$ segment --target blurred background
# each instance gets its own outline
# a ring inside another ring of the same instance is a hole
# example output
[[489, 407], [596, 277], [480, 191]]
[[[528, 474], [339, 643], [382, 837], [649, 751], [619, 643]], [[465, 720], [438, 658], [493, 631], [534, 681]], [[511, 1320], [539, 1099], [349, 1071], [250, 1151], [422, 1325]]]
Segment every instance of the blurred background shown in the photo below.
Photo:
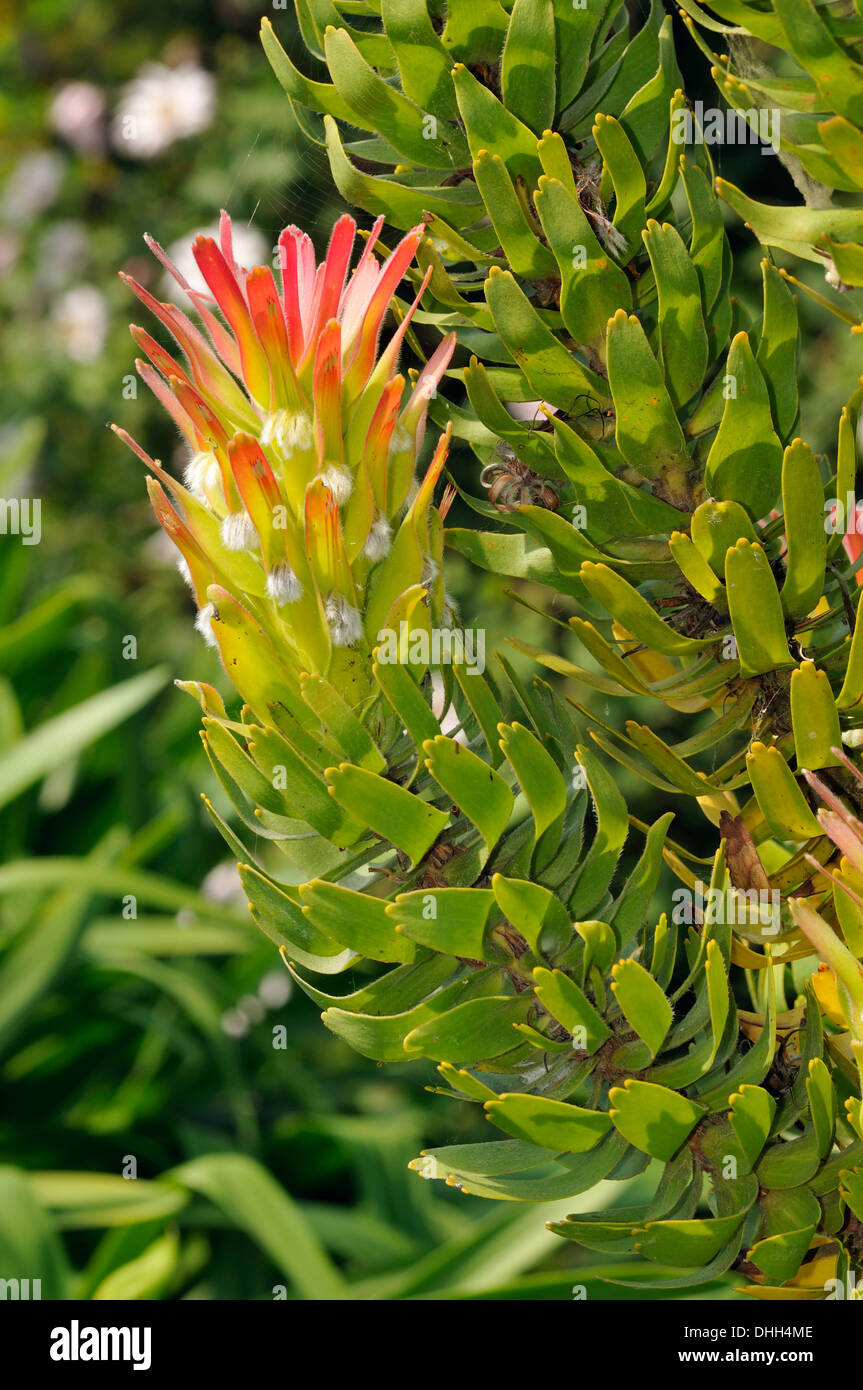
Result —
[[[621, 1199], [621, 1184], [547, 1208], [484, 1202], [411, 1175], [406, 1162], [426, 1146], [494, 1137], [476, 1109], [431, 1094], [435, 1073], [366, 1062], [329, 1034], [249, 918], [231, 858], [200, 800], [202, 791], [227, 813], [196, 736], [199, 709], [170, 683], [184, 677], [221, 683], [217, 661], [192, 628], [193, 609], [147, 503], [141, 468], [106, 427], [115, 420], [170, 466], [177, 445], [172, 426], [135, 376], [128, 322], [145, 320], [116, 273], [127, 270], [159, 297], [168, 297], [162, 270], [141, 241], [148, 231], [185, 266], [192, 237], [231, 212], [240, 261], [267, 261], [282, 226], [297, 221], [323, 250], [338, 203], [323, 154], [300, 135], [257, 41], [262, 0], [24, 0], [0, 14], [0, 307], [0, 497], [39, 500], [42, 537], [0, 536], [0, 1191], [0, 1278], [41, 1280], [42, 1298], [521, 1298], [624, 1297], [609, 1268], [543, 1230], [551, 1217]], [[809, 300], [800, 305], [807, 336], [803, 376], [805, 435], [818, 449], [832, 450], [839, 408], [857, 382], [859, 341]], [[473, 626], [486, 626], [491, 649], [512, 632], [547, 645], [559, 640], [539, 616], [501, 596], [499, 584], [454, 556], [449, 583]], [[775, 161], [746, 150], [720, 152], [721, 171], [761, 196], [789, 196]], [[757, 306], [760, 252], [740, 226], [732, 228], [743, 300]], [[273, 5], [278, 36], [300, 64], [305, 61], [292, 10]], [[633, 811], [653, 819], [663, 807], [633, 783]], [[691, 95], [714, 98], [709, 80], [691, 54]], [[700, 829], [681, 825], [674, 833], [697, 845]], [[478, 491], [469, 458], [454, 463]], [[550, 595], [539, 589], [525, 596], [547, 607]]]

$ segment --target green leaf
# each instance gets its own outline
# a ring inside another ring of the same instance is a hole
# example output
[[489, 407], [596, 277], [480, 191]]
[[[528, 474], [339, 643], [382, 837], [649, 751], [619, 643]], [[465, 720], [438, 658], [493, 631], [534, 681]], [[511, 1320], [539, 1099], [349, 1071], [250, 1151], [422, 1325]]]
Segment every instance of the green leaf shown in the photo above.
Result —
[[472, 163], [474, 176], [506, 259], [515, 274], [530, 280], [556, 277], [557, 267], [555, 259], [538, 238], [527, 217], [526, 211], [503, 161], [498, 154], [482, 149]]
[[718, 577], [724, 580], [727, 551], [741, 539], [754, 543], [757, 539], [751, 520], [742, 506], [732, 500], [719, 502], [710, 500], [700, 504], [691, 517], [691, 539]]
[[305, 822], [320, 834], [342, 848], [355, 843], [362, 836], [364, 822], [361, 816], [346, 816], [335, 806], [316, 764], [312, 765], [271, 727], [249, 725], [247, 734], [249, 752], [273, 788], [278, 784], [283, 788], [284, 808], [290, 811], [291, 818]]
[[325, 774], [333, 796], [349, 814], [361, 820], [375, 833], [404, 851], [415, 866], [424, 856], [449, 822], [449, 815], [424, 802], [403, 788], [376, 775], [345, 763], [339, 767], [327, 769]]
[[702, 1085], [698, 1087], [699, 1101], [712, 1110], [720, 1110], [730, 1105], [734, 1092], [749, 1084], [756, 1085], [764, 1080], [768, 1073], [773, 1060], [776, 1041], [776, 989], [772, 970], [767, 972], [767, 1017], [757, 1040], [751, 1048], [739, 1057], [717, 1083], [707, 1077]]
[[404, 1051], [409, 1055], [421, 1055], [437, 1061], [472, 1063], [496, 1056], [511, 1049], [517, 1041], [514, 1025], [525, 1020], [533, 1004], [529, 994], [516, 997], [496, 996], [467, 1000], [411, 1029], [404, 1037]]
[[375, 679], [392, 707], [403, 723], [418, 749], [426, 739], [434, 738], [439, 730], [439, 726], [427, 701], [407, 667], [400, 663], [380, 663], [376, 661], [373, 667]]
[[556, 51], [554, 7], [551, 0], [515, 0], [501, 59], [501, 86], [503, 105], [524, 124], [539, 135], [552, 126], [556, 107]]
[[646, 182], [642, 164], [625, 127], [614, 116], [597, 113], [592, 133], [604, 162], [604, 180], [609, 179], [613, 185], [615, 200], [614, 226], [624, 239], [630, 252], [635, 248], [645, 222]]
[[853, 1169], [845, 1169], [840, 1176], [840, 1192], [843, 1199], [848, 1205], [858, 1220], [863, 1221], [863, 1168], [858, 1167]]
[[417, 105], [425, 111], [440, 113], [449, 120], [456, 120], [458, 113], [451, 77], [452, 59], [433, 27], [426, 0], [382, 0], [381, 15], [385, 31], [397, 59], [403, 91]]
[[152, 699], [168, 682], [167, 668], [158, 668], [141, 674], [101, 692], [46, 722], [26, 736], [0, 757], [0, 807], [7, 805], [29, 786], [53, 770], [73, 760], [76, 755], [134, 714]]
[[365, 173], [351, 163], [343, 144], [336, 121], [325, 115], [324, 124], [328, 157], [334, 182], [347, 203], [360, 207], [373, 215], [383, 215], [396, 227], [407, 229], [421, 222], [426, 212], [459, 229], [471, 227], [482, 214], [482, 205], [474, 184], [467, 181], [452, 189], [416, 189], [391, 179]]
[[296, 889], [276, 884], [252, 866], [240, 864], [239, 875], [256, 923], [270, 940], [287, 952], [289, 959], [321, 973], [340, 973], [355, 957], [355, 953], [316, 928], [302, 911]]
[[809, 1064], [806, 1084], [810, 1110], [820, 1157], [825, 1158], [832, 1148], [836, 1121], [836, 1095], [830, 1073], [824, 1062], [819, 1058], [813, 1058]]
[[863, 69], [835, 39], [810, 0], [775, 0], [774, 8], [783, 26], [789, 47], [804, 68], [815, 80], [828, 108], [838, 112], [859, 128], [863, 123], [863, 91], [861, 87]]
[[514, 804], [512, 793], [498, 773], [475, 754], [454, 740], [440, 735], [422, 745], [426, 754], [426, 765], [433, 777], [478, 829], [490, 853], [508, 824]]
[[749, 224], [762, 242], [789, 251], [802, 258], [823, 266], [823, 255], [815, 248], [821, 237], [826, 236], [841, 241], [860, 243], [863, 239], [863, 211], [854, 207], [834, 207], [819, 209], [784, 204], [777, 206], [758, 203], [719, 177], [716, 181], [716, 190], [742, 219]]
[[608, 1113], [583, 1108], [576, 1105], [520, 1093], [510, 1093], [485, 1103], [485, 1112], [494, 1124], [519, 1139], [561, 1152], [583, 1153], [592, 1149], [613, 1128]]
[[[504, 756], [498, 735], [498, 729], [501, 718], [501, 709], [489, 683], [475, 668], [469, 669], [456, 662], [453, 669], [458, 685], [475, 717], [487, 747], [492, 765], [498, 768]], [[437, 730], [431, 736], [436, 736]]]
[[[658, 37], [658, 49], [659, 67], [652, 77], [641, 86], [626, 103], [621, 120], [641, 161], [645, 164], [650, 160], [658, 143], [666, 138], [668, 130], [670, 101], [673, 95], [684, 83], [676, 61], [671, 15], [667, 15], [662, 22]], [[610, 101], [607, 97], [605, 104], [610, 107]]]
[[411, 963], [417, 955], [414, 944], [397, 933], [393, 922], [387, 911], [388, 904], [385, 900], [330, 883], [318, 880], [300, 886], [299, 895], [304, 913], [315, 929], [358, 954], [377, 961]]
[[715, 643], [715, 638], [691, 638], [677, 632], [664, 622], [642, 594], [605, 564], [597, 564], [585, 561], [578, 572], [589, 594], [622, 625], [647, 647], [667, 655], [685, 657]]
[[424, 1001], [451, 978], [457, 966], [455, 959], [447, 955], [425, 953], [417, 964], [398, 966], [380, 976], [369, 985], [343, 995], [328, 994], [316, 988], [304, 979], [283, 953], [282, 958], [292, 977], [306, 995], [322, 1009], [338, 1009], [344, 1012], [377, 1015], [405, 1013]]
[[705, 483], [716, 498], [740, 501], [755, 521], [767, 515], [777, 499], [780, 487], [782, 449], [774, 429], [768, 392], [744, 331], [732, 340], [725, 369], [726, 398], [722, 419], [705, 464]]
[[847, 286], [858, 288], [863, 286], [863, 247], [854, 242], [839, 242], [823, 236], [821, 243], [832, 260], [840, 280]]
[[579, 364], [541, 319], [511, 273], [492, 266], [484, 287], [485, 296], [498, 333], [513, 360], [521, 369], [530, 387], [538, 396], [563, 410], [571, 410], [580, 395], [591, 395], [601, 400], [607, 398], [606, 385], [598, 375]]
[[620, 481], [609, 472], [589, 444], [558, 416], [552, 416], [551, 423], [555, 436], [556, 458], [563, 472], [573, 485], [576, 501], [584, 505], [590, 524], [591, 534], [598, 543], [622, 535], [652, 535], [680, 523], [677, 510], [660, 499]]
[[666, 834], [674, 816], [674, 812], [667, 812], [650, 827], [646, 836], [644, 849], [635, 867], [629, 876], [610, 916], [610, 925], [621, 950], [625, 949], [638, 933], [650, 906], [663, 863], [663, 852]]
[[567, 792], [563, 776], [549, 753], [530, 731], [516, 721], [509, 725], [502, 723], [498, 725], [501, 749], [515, 772], [530, 807], [534, 820], [537, 839], [562, 816], [566, 808]]
[[[357, 116], [341, 97], [334, 85], [313, 81], [303, 76], [293, 64], [275, 34], [269, 19], [264, 17], [261, 22], [261, 41], [266, 55], [279, 82], [288, 96], [313, 110], [356, 124]], [[366, 125], [364, 129], [372, 129], [372, 125]]]
[[320, 719], [325, 732], [332, 737], [349, 760], [372, 772], [383, 772], [386, 768], [386, 760], [379, 751], [363, 724], [333, 686], [319, 675], [302, 675], [300, 681], [303, 697]]
[[655, 1262], [674, 1267], [705, 1266], [723, 1249], [742, 1225], [745, 1212], [729, 1216], [683, 1220], [673, 1220], [648, 1223], [639, 1234], [634, 1247], [638, 1253]]
[[[110, 840], [104, 852], [97, 848], [92, 854], [75, 865], [81, 872], [79, 885], [66, 887], [51, 895], [29, 926], [4, 955], [0, 967], [0, 1048], [5, 1051], [11, 1041], [25, 1024], [65, 967], [88, 918], [93, 893], [100, 886], [102, 869], [110, 871]], [[4, 877], [8, 883], [27, 879], [27, 861], [7, 866]], [[35, 861], [31, 882], [36, 888], [51, 883], [44, 870], [44, 861]], [[123, 893], [134, 892], [133, 888], [124, 883]]]
[[824, 508], [824, 489], [813, 451], [798, 438], [785, 451], [782, 467], [782, 499], [787, 549], [786, 576], [781, 593], [783, 609], [791, 618], [804, 618], [816, 605], [823, 591], [827, 545]]
[[162, 1297], [173, 1279], [179, 1264], [180, 1246], [175, 1232], [167, 1231], [148, 1246], [138, 1257], [123, 1264], [113, 1270], [98, 1285], [91, 1295], [94, 1301], [123, 1301], [156, 1300]]
[[328, 28], [324, 39], [327, 64], [336, 89], [353, 114], [348, 118], [355, 124], [369, 128], [380, 134], [404, 159], [418, 165], [449, 170], [467, 163], [467, 145], [456, 124], [435, 122], [435, 138], [426, 138], [425, 112], [401, 92], [386, 83], [363, 56], [345, 28]]
[[496, 900], [505, 918], [525, 939], [533, 952], [553, 957], [564, 950], [572, 938], [572, 928], [567, 911], [554, 894], [540, 884], [513, 878], [507, 878], [498, 873], [492, 877], [492, 889]]
[[741, 676], [747, 678], [795, 664], [788, 647], [781, 601], [767, 557], [761, 545], [741, 539], [727, 551], [725, 563], [726, 594], [739, 658]]
[[188, 1193], [171, 1186], [166, 1180], [152, 1181], [140, 1178], [131, 1180], [115, 1174], [51, 1171], [28, 1173], [28, 1186], [40, 1204], [51, 1211], [55, 1226], [60, 1229], [82, 1230], [124, 1226], [155, 1220], [163, 1221], [173, 1217], [189, 1204]]
[[487, 942], [487, 929], [496, 905], [492, 890], [475, 887], [447, 887], [426, 889], [400, 894], [385, 909], [400, 933], [422, 946], [466, 959], [501, 962], [502, 950]]
[[[818, 132], [829, 154], [856, 189], [863, 188], [863, 133], [854, 125], [843, 117], [837, 115], [831, 119], [819, 123]], [[851, 252], [854, 248], [847, 245], [842, 249]]]
[[609, 1093], [612, 1120], [617, 1130], [637, 1148], [665, 1162], [671, 1159], [704, 1112], [704, 1108], [681, 1094], [651, 1083], [629, 1079], [620, 1087], [613, 1088]]
[[481, 150], [492, 150], [499, 155], [513, 180], [521, 177], [530, 188], [534, 187], [541, 171], [537, 150], [537, 138], [530, 129], [502, 104], [490, 89], [482, 84], [464, 64], [458, 63], [453, 70], [456, 98], [473, 160], [478, 158]]
[[626, 804], [613, 778], [601, 762], [585, 746], [577, 746], [575, 754], [593, 798], [597, 820], [596, 831], [589, 850], [582, 863], [569, 907], [574, 918], [582, 917], [601, 900], [611, 881], [618, 858], [626, 838], [629, 826]]
[[470, 982], [466, 979], [459, 979], [452, 982], [409, 1010], [389, 1016], [348, 1011], [338, 1007], [328, 1007], [322, 1015], [324, 1025], [362, 1055], [380, 1061], [405, 1061], [406, 1056], [403, 1044], [405, 1036], [413, 1029], [445, 1012], [465, 990]]
[[611, 1035], [611, 1031], [575, 982], [561, 971], [538, 968], [534, 971], [535, 994], [543, 1006], [573, 1037], [577, 1050], [592, 1055]]
[[776, 1108], [776, 1102], [769, 1092], [758, 1086], [743, 1085], [730, 1098], [730, 1122], [750, 1169], [754, 1166], [768, 1138]]
[[498, 60], [507, 29], [508, 16], [497, 0], [448, 0], [446, 8], [446, 23], [441, 36], [442, 44], [453, 54], [453, 58], [469, 65]]
[[545, 236], [554, 254], [561, 283], [560, 302], [561, 315], [568, 331], [577, 343], [588, 345], [604, 356], [607, 320], [620, 307], [631, 309], [632, 298], [629, 280], [597, 239], [575, 193], [560, 180], [543, 175], [540, 179], [535, 204]]
[[[530, 1152], [538, 1158], [528, 1170], [524, 1165], [519, 1171], [503, 1171], [487, 1176], [465, 1173], [453, 1164], [453, 1155], [476, 1149], [505, 1149], [505, 1145], [494, 1146], [487, 1144], [454, 1147], [449, 1149], [432, 1150], [411, 1165], [426, 1177], [444, 1177], [465, 1192], [496, 1199], [534, 1202], [555, 1200], [587, 1191], [604, 1178], [614, 1169], [626, 1152], [627, 1145], [620, 1135], [612, 1132], [586, 1156], [579, 1155], [563, 1156], [552, 1162], [541, 1162], [549, 1152], [530, 1145]], [[513, 1150], [521, 1150], [528, 1146], [510, 1140]]]
[[798, 1187], [813, 1177], [820, 1164], [818, 1137], [814, 1126], [808, 1126], [802, 1137], [789, 1141], [781, 1141], [767, 1147], [754, 1170], [762, 1187], [781, 1190], [790, 1190]]
[[288, 1194], [260, 1164], [246, 1155], [221, 1153], [202, 1156], [172, 1170], [170, 1177], [173, 1182], [205, 1197], [223, 1212], [235, 1227], [246, 1232], [289, 1280], [302, 1299], [331, 1301], [349, 1297], [347, 1286], [300, 1211]]
[[779, 749], [755, 741], [747, 754], [747, 767], [759, 807], [772, 831], [782, 839], [806, 840], [823, 834], [820, 825], [807, 804], [802, 792]]
[[747, 1253], [747, 1259], [758, 1268], [767, 1279], [775, 1283], [781, 1283], [792, 1278], [797, 1272], [810, 1244], [815, 1228], [815, 1223], [795, 1231], [786, 1232], [757, 1241]]
[[612, 967], [612, 991], [619, 1007], [627, 1020], [654, 1056], [659, 1052], [672, 1021], [672, 1009], [662, 989], [643, 966], [633, 959], [620, 961]]
[[805, 661], [791, 674], [790, 697], [792, 726], [794, 734], [797, 768], [814, 770], [840, 765], [840, 759], [830, 750], [841, 747], [841, 733], [838, 715], [829, 680], [825, 672], [817, 670], [812, 661]]
[[762, 263], [764, 313], [756, 360], [765, 382], [769, 397], [776, 430], [781, 440], [786, 440], [794, 427], [798, 413], [797, 366], [799, 332], [796, 301], [787, 282], [776, 268], [765, 258]]
[[607, 363], [616, 416], [615, 437], [618, 448], [628, 464], [646, 477], [655, 479], [665, 473], [681, 477], [689, 471], [690, 461], [681, 429], [660, 368], [651, 350], [639, 320], [619, 308], [608, 324]]
[[704, 320], [698, 276], [679, 234], [673, 226], [649, 220], [643, 238], [655, 276], [658, 296], [658, 326], [661, 362], [668, 391], [674, 406], [678, 410], [701, 389], [708, 361], [708, 341]]
[[[4, 1214], [0, 1228], [0, 1269], [4, 1280], [39, 1281], [38, 1292], [30, 1282], [28, 1289], [30, 1298], [62, 1300], [70, 1296], [71, 1273], [62, 1244], [54, 1226], [38, 1197], [28, 1176], [12, 1166], [2, 1166], [0, 1170], [0, 1208]], [[14, 1297], [11, 1287], [7, 1287], [5, 1298]], [[20, 1297], [28, 1297], [19, 1284]]]
[[558, 84], [557, 109], [561, 112], [572, 103], [580, 91], [587, 73], [592, 43], [606, 13], [605, 4], [591, 7], [586, 4], [579, 8], [571, 5], [555, 5], [555, 20], [557, 39], [557, 80]]

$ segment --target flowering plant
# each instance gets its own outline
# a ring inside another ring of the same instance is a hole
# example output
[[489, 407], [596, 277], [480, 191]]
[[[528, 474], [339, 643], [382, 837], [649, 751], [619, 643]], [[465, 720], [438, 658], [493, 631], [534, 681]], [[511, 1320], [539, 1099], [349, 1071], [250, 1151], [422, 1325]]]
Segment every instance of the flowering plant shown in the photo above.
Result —
[[[320, 267], [307, 237], [292, 227], [279, 238], [280, 287], [269, 269], [235, 265], [229, 221], [193, 249], [210, 294], [195, 291], [151, 242], [194, 306], [208, 335], [131, 283], [185, 352], [183, 367], [140, 328], [141, 373], [175, 419], [192, 452], [183, 487], [145, 455], [156, 514], [181, 551], [200, 615], [244, 704], [234, 719], [212, 687], [189, 684], [204, 709], [205, 745], [241, 823], [281, 845], [293, 862], [290, 882], [252, 858], [223, 821], [255, 917], [333, 1031], [371, 1059], [435, 1061], [447, 1094], [480, 1107], [506, 1139], [432, 1150], [413, 1165], [484, 1197], [539, 1201], [572, 1196], [661, 1164], [661, 1179], [648, 1202], [568, 1217], [553, 1229], [595, 1251], [639, 1256], [618, 1278], [632, 1285], [683, 1289], [734, 1273], [756, 1299], [822, 1298], [863, 1259], [863, 1102], [861, 1092], [860, 778], [843, 749], [858, 746], [863, 692], [863, 632], [847, 546], [825, 519], [854, 486], [859, 387], [840, 417], [834, 460], [822, 460], [799, 434], [797, 278], [765, 257], [761, 316], [753, 320], [732, 297], [735, 269], [718, 195], [745, 212], [766, 247], [847, 267], [834, 291], [858, 284], [863, 227], [857, 207], [794, 210], [788, 225], [714, 177], [710, 155], [687, 121], [669, 21], [656, 6], [634, 34], [622, 4], [440, 6], [384, 2], [369, 27], [354, 26], [354, 4], [335, 5], [323, 30], [309, 13], [302, 34], [328, 67], [329, 83], [304, 78], [264, 21], [263, 46], [305, 129], [320, 114], [334, 181], [344, 197], [376, 218], [354, 274], [345, 279], [356, 226], [340, 218]], [[512, 639], [522, 653], [573, 684], [570, 696], [538, 677], [530, 688], [502, 657], [496, 679], [440, 656], [447, 733], [409, 634], [447, 626], [442, 520], [453, 493], [432, 504], [451, 437], [475, 454], [477, 479], [462, 494], [489, 529], [450, 527], [445, 540], [481, 568], [551, 589], [578, 660]], [[767, 40], [798, 58], [828, 156], [771, 126], [771, 148], [808, 191], [814, 168], [844, 191], [860, 187], [856, 115], [807, 0], [782, 0]], [[702, 815], [716, 850], [708, 861], [670, 837], [671, 812], [646, 825], [629, 813], [610, 763]], [[420, 302], [442, 339], [408, 393], [395, 361]], [[680, 738], [610, 712], [634, 700], [674, 714]], [[374, 974], [349, 994], [327, 994], [310, 976], [340, 974], [364, 959]], [[664, 869], [676, 875], [691, 908], [681, 919], [654, 905]], [[420, 483], [414, 481], [428, 412], [443, 431]], [[373, 254], [386, 224], [409, 231], [380, 265]], [[702, 912], [702, 866], [710, 864], [709, 900], [733, 909]], [[630, 833], [643, 837], [635, 864], [618, 865]], [[391, 303], [398, 325], [382, 350], [377, 340]], [[416, 295], [405, 307], [393, 296], [409, 275]], [[476, 355], [450, 369], [457, 338]], [[403, 632], [394, 662], [383, 635]], [[832, 305], [856, 333], [863, 318]], [[759, 37], [765, 17], [741, 5]]]
[[252, 688], [259, 674], [289, 709], [300, 698], [299, 673], [330, 677], [356, 702], [370, 693], [369, 659], [378, 629], [412, 615], [413, 624], [440, 624], [446, 605], [440, 573], [441, 527], [431, 502], [446, 456], [447, 436], [442, 436], [420, 486], [414, 479], [429, 403], [454, 351], [454, 334], [444, 339], [407, 394], [397, 367], [399, 350], [428, 278], [380, 352], [381, 328], [396, 289], [420, 242], [423, 227], [414, 228], [381, 263], [373, 253], [383, 222], [375, 224], [353, 274], [346, 278], [357, 227], [348, 215], [337, 221], [325, 259], [317, 266], [312, 242], [296, 226], [287, 227], [277, 243], [282, 286], [265, 265], [246, 271], [234, 262], [230, 218], [223, 213], [219, 240], [199, 235], [192, 251], [211, 295], [196, 292], [155, 241], [146, 240], [198, 311], [210, 341], [177, 307], [161, 303], [128, 276], [129, 286], [170, 332], [186, 357], [183, 367], [142, 328], [132, 327], [132, 337], [149, 359], [136, 363], [141, 376], [170, 413], [192, 450], [182, 486], [124, 435], [154, 474], [148, 485], [157, 519], [180, 550], [182, 570], [196, 596], [198, 626], [207, 640], [218, 645], [226, 667], [252, 707], [260, 707]]

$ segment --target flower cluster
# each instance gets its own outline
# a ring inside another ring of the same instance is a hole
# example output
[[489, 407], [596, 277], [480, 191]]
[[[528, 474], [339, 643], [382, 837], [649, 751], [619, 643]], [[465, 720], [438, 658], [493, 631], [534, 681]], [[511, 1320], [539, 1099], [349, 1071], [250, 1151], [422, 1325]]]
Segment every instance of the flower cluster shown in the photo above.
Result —
[[209, 293], [196, 289], [154, 240], [147, 243], [195, 308], [204, 333], [178, 307], [160, 302], [128, 276], [122, 277], [174, 338], [186, 358], [183, 366], [145, 330], [133, 325], [132, 337], [148, 360], [138, 360], [138, 372], [174, 419], [191, 450], [182, 486], [119, 430], [155, 475], [147, 484], [158, 520], [181, 552], [181, 565], [198, 601], [198, 626], [207, 639], [216, 642], [233, 679], [240, 631], [272, 644], [274, 662], [298, 673], [323, 674], [362, 693], [378, 629], [416, 612], [414, 623], [440, 621], [445, 607], [440, 567], [441, 526], [430, 502], [446, 455], [447, 436], [442, 437], [421, 486], [414, 479], [429, 403], [454, 351], [454, 334], [443, 341], [409, 390], [397, 369], [398, 353], [426, 281], [381, 351], [378, 340], [396, 289], [411, 263], [425, 229], [416, 226], [381, 263], [373, 252], [382, 224], [376, 222], [352, 275], [348, 273], [357, 227], [348, 215], [336, 222], [326, 257], [318, 266], [310, 237], [291, 225], [278, 241], [278, 279], [267, 265], [247, 271], [235, 262], [230, 217], [222, 213], [218, 239], [201, 234], [193, 244], [194, 259]]

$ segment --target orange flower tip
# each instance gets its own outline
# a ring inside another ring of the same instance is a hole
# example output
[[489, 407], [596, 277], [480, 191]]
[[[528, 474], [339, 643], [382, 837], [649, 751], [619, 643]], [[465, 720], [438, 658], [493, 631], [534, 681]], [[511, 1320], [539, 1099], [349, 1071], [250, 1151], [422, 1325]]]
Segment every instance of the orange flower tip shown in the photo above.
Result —
[[127, 431], [111, 423], [110, 427], [115, 434], [149, 467], [158, 468], [160, 467], [159, 461], [154, 459], [142, 449], [140, 445], [129, 435]]
[[259, 446], [257, 441], [254, 437], [239, 431], [228, 443], [228, 453], [231, 458], [242, 457], [249, 453], [257, 454]]

